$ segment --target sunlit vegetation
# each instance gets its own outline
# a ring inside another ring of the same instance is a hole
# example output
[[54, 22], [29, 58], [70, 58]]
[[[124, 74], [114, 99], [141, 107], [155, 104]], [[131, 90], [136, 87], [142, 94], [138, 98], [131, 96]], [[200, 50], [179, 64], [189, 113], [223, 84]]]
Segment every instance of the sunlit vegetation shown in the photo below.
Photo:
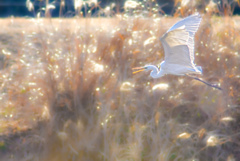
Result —
[[152, 79], [147, 72], [133, 76], [131, 68], [148, 64], [159, 64], [164, 58], [163, 48], [159, 39], [173, 24], [179, 20], [178, 16], [186, 16], [187, 12], [178, 10], [174, 18], [170, 16], [164, 16], [159, 6], [154, 3], [152, 9], [143, 8], [131, 9], [124, 13], [118, 13], [110, 18], [85, 18], [79, 14], [76, 18], [64, 19], [39, 18], [28, 19], [12, 18], [1, 20], [2, 28], [0, 32], [0, 134], [0, 150], [1, 160], [9, 161], [28, 160], [53, 161], [75, 161], [96, 160], [115, 161], [120, 160], [149, 161], [224, 160], [231, 161], [240, 159], [240, 132], [239, 122], [240, 114], [240, 55], [240, 20], [238, 16], [231, 17], [227, 16], [223, 17], [222, 11], [208, 13], [205, 9], [201, 14], [203, 19], [195, 38], [195, 62], [203, 68], [202, 78], [209, 82], [218, 84], [224, 90], [220, 91], [187, 77], [167, 75], [159, 79]]

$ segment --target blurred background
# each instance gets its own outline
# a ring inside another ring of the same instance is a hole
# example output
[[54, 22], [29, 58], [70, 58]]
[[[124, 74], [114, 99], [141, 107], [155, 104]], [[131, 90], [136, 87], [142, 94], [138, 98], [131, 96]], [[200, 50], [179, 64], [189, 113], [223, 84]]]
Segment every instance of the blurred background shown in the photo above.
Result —
[[[189, 7], [192, 5], [192, 7], [197, 8], [202, 11], [205, 5], [206, 7], [209, 3], [216, 4], [219, 9], [220, 7], [222, 11], [224, 7], [228, 7], [225, 5], [229, 5], [232, 7], [232, 11], [233, 15], [238, 14], [240, 13], [240, 10], [239, 5], [236, 4], [240, 2], [237, 0], [181, 0], [183, 1], [177, 0], [153, 0], [152, 3], [155, 3], [162, 7], [161, 8], [164, 13], [168, 14], [172, 14], [176, 11], [176, 6], [179, 7], [179, 4], [185, 5]], [[11, 16], [22, 17], [30, 16], [30, 17], [34, 16], [32, 12], [29, 11], [26, 7], [26, 0], [0, 0], [0, 17], [7, 17]], [[61, 9], [62, 10], [62, 16], [69, 17], [71, 17], [75, 15], [75, 11], [74, 6], [77, 0], [49, 0], [48, 3], [50, 3], [55, 6], [55, 8], [51, 13], [52, 17], [59, 17], [59, 13]], [[84, 6], [88, 8], [89, 9], [90, 8], [98, 2], [98, 6], [95, 6], [95, 7], [92, 13], [94, 15], [101, 9], [99, 8], [104, 8], [109, 5], [113, 3], [115, 4], [114, 9], [115, 13], [124, 11], [124, 5], [125, 1], [123, 0], [103, 0], [99, 1], [95, 0], [85, 0], [82, 2], [91, 2]], [[36, 12], [40, 10], [47, 5], [45, 0], [31, 0], [30, 2], [33, 4]], [[145, 0], [140, 0], [138, 1], [134, 1], [137, 2], [148, 2]], [[61, 3], [64, 3], [64, 7], [61, 8]], [[82, 9], [83, 11], [84, 13], [84, 9]]]
[[[48, 0], [4, 1], [0, 0], [1, 25], [0, 36], [0, 161], [157, 161], [239, 161], [240, 156], [240, 35], [239, 0], [199, 0], [149, 1], [118, 1]], [[217, 90], [190, 78], [182, 76], [167, 75], [158, 79], [152, 79], [147, 72], [132, 74], [132, 68], [149, 64], [159, 65], [164, 59], [164, 51], [159, 39], [174, 23], [198, 11], [203, 19], [195, 36], [195, 63], [203, 68], [203, 73], [200, 77], [206, 81], [220, 86], [223, 90]]]

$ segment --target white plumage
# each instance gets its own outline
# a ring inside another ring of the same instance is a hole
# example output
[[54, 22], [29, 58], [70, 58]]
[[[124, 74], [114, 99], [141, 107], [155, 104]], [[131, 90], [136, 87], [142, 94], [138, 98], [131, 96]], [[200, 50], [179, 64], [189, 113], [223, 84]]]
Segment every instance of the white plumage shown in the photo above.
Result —
[[168, 30], [160, 39], [162, 43], [164, 49], [165, 55], [165, 60], [159, 65], [161, 66], [160, 70], [154, 65], [147, 65], [143, 67], [133, 68], [139, 70], [134, 72], [145, 70], [152, 70], [151, 74], [150, 75], [154, 78], [158, 78], [166, 74], [178, 75], [193, 74], [191, 73], [198, 74], [202, 74], [202, 70], [200, 66], [195, 66], [194, 61], [194, 38], [195, 34], [199, 27], [201, 20], [201, 16], [197, 13], [195, 14], [190, 16], [186, 18], [179, 21]]
[[141, 71], [147, 70], [151, 70], [150, 76], [154, 78], [158, 78], [164, 76], [165, 74], [180, 75], [186, 75], [207, 85], [217, 89], [222, 90], [219, 86], [211, 84], [196, 77], [192, 76], [188, 74], [202, 74], [202, 67], [194, 65], [194, 37], [199, 27], [201, 20], [201, 16], [197, 13], [186, 18], [179, 21], [168, 30], [160, 39], [162, 43], [164, 49], [165, 55], [165, 59], [160, 65], [160, 69], [154, 65], [148, 65], [141, 67], [133, 68], [134, 72], [132, 73], [134, 74]]
[[[201, 21], [201, 17], [198, 13], [193, 15], [192, 15], [182, 20], [181, 20], [171, 27], [160, 39], [164, 48], [165, 56], [165, 60], [163, 68], [165, 67], [167, 71], [166, 70], [166, 74], [174, 74], [174, 72], [172, 71], [168, 71], [169, 67], [166, 66], [170, 65], [181, 68], [186, 69], [186, 73], [184, 73], [184, 71], [180, 72], [179, 75], [189, 73], [188, 70], [195, 72], [199, 74], [201, 74], [201, 69], [200, 67], [196, 67], [194, 63], [194, 38], [195, 34], [199, 27]], [[178, 75], [178, 73], [175, 72], [175, 75]]]

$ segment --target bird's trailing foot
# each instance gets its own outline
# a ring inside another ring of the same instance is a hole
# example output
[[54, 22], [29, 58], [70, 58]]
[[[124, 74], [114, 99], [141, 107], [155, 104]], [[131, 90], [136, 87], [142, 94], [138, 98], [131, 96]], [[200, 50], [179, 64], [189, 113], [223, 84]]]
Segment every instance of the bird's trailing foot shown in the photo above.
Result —
[[196, 77], [186, 74], [186, 76], [187, 76], [194, 79], [199, 81], [209, 86], [219, 90], [222, 90], [222, 88], [215, 84], [212, 84], [205, 81], [197, 77]]

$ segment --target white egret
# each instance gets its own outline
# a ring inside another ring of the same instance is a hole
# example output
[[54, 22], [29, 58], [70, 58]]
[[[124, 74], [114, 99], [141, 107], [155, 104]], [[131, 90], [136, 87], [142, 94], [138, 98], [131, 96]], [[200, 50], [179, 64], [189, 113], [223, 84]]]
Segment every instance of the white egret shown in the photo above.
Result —
[[158, 78], [163, 76], [167, 74], [178, 75], [185, 75], [202, 82], [210, 86], [221, 90], [221, 88], [215, 85], [206, 82], [196, 77], [192, 76], [188, 74], [202, 74], [202, 67], [194, 65], [194, 38], [195, 34], [199, 27], [202, 18], [199, 13], [197, 13], [179, 21], [170, 28], [160, 39], [162, 43], [164, 49], [165, 55], [165, 60], [160, 65], [160, 69], [154, 65], [147, 65], [143, 67], [137, 67], [132, 69], [134, 70], [133, 74], [146, 70], [151, 70], [150, 76], [154, 78]]

